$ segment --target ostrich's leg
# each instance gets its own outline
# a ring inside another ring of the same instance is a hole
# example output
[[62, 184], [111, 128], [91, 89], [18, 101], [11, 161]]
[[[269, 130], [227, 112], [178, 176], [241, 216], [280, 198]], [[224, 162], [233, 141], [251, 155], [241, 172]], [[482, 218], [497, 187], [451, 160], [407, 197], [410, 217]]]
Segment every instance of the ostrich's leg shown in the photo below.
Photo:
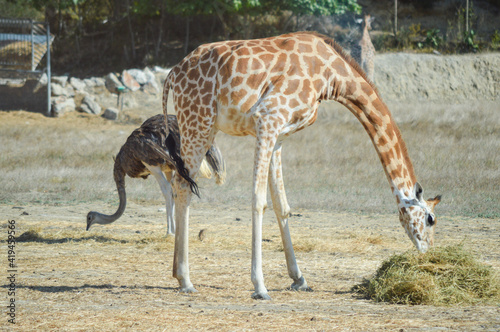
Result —
[[174, 235], [175, 233], [174, 208], [174, 204], [173, 193], [171, 185], [169, 180], [167, 179], [160, 166], [152, 166], [144, 163], [147, 168], [157, 181], [159, 185], [166, 202], [167, 226], [167, 235]]

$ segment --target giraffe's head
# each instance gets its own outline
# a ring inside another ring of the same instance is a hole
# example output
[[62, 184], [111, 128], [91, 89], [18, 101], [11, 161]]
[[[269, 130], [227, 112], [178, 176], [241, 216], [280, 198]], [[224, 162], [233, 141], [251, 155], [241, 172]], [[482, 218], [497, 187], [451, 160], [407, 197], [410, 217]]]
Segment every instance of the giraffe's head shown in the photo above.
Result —
[[405, 229], [408, 235], [416, 247], [421, 252], [426, 252], [434, 242], [434, 232], [437, 219], [434, 214], [434, 207], [442, 200], [440, 195], [434, 198], [426, 200], [423, 199], [423, 189], [417, 181], [413, 189], [413, 199], [404, 199], [400, 202], [399, 213], [400, 222]]
[[375, 17], [371, 17], [371, 15], [367, 14], [362, 19], [360, 18], [355, 20], [356, 23], [361, 25], [362, 30], [363, 29], [372, 30], [371, 24], [375, 19]]

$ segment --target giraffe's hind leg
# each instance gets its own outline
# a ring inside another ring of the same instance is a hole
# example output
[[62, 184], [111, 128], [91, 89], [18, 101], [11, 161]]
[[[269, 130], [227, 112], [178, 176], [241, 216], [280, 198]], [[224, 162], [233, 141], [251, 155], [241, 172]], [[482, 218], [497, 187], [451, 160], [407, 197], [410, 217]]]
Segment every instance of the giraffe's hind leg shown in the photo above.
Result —
[[295, 290], [310, 290], [305, 279], [302, 274], [297, 264], [290, 234], [288, 220], [290, 212], [290, 208], [287, 201], [283, 180], [281, 162], [281, 145], [276, 147], [272, 155], [269, 171], [269, 186], [274, 210], [277, 217], [287, 264], [288, 272], [293, 281], [291, 288]]
[[262, 225], [263, 215], [267, 202], [267, 187], [270, 161], [275, 144], [277, 139], [277, 135], [269, 134], [263, 130], [257, 132], [257, 138], [255, 154], [253, 184], [252, 209], [252, 254], [251, 277], [255, 290], [251, 298], [269, 300], [271, 299], [265, 286], [262, 268]]

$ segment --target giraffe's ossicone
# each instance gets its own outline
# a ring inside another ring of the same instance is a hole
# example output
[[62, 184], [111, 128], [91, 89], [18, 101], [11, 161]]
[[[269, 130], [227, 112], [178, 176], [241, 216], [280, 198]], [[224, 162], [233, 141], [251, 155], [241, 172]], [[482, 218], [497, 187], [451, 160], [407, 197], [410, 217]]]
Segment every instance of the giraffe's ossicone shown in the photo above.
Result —
[[[307, 284], [296, 262], [288, 226], [289, 206], [285, 194], [281, 166], [281, 146], [286, 137], [312, 124], [317, 118], [318, 105], [323, 100], [334, 100], [346, 106], [359, 120], [368, 134], [377, 152], [397, 203], [401, 222], [410, 238], [420, 251], [425, 251], [432, 243], [436, 220], [433, 210], [440, 198], [424, 201], [421, 188], [417, 181], [405, 144], [389, 110], [358, 64], [331, 39], [315, 33], [301, 32], [262, 39], [218, 42], [200, 46], [171, 70], [164, 84], [164, 113], [167, 114], [167, 97], [172, 92], [181, 138], [181, 155], [192, 179], [196, 176], [202, 159], [218, 131], [237, 136], [253, 135], [256, 139], [254, 161], [252, 207], [252, 261], [251, 278], [255, 288], [254, 298], [269, 299], [262, 272], [262, 216], [265, 208], [268, 184], [280, 229], [289, 275], [293, 280], [292, 288], [299, 290], [308, 289]], [[177, 176], [175, 180], [177, 225], [174, 257], [173, 274], [179, 281], [182, 291], [191, 292], [195, 290], [189, 278], [188, 249], [188, 221], [191, 193], [185, 181]]]

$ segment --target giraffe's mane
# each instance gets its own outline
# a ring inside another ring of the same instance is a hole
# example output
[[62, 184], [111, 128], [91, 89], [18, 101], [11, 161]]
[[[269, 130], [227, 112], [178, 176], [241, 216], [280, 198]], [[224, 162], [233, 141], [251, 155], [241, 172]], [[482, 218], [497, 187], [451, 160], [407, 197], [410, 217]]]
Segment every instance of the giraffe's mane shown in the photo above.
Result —
[[304, 31], [303, 33], [312, 35], [317, 37], [321, 39], [328, 45], [332, 47], [336, 53], [340, 55], [342, 59], [343, 59], [357, 72], [367, 81], [370, 85], [380, 99], [380, 96], [378, 90], [372, 81], [370, 80], [365, 72], [354, 58], [347, 53], [336, 41], [329, 37], [320, 33], [312, 31]]
[[[306, 31], [302, 33], [304, 33], [313, 35], [321, 39], [328, 45], [332, 47], [336, 53], [337, 53], [356, 71], [368, 82], [380, 100], [382, 100], [374, 83], [369, 80], [365, 72], [357, 62], [336, 42], [331, 38], [316, 32]], [[410, 173], [410, 177], [415, 184], [416, 179], [412, 162], [410, 160], [406, 145], [403, 139], [400, 131], [396, 124], [393, 121], [393, 126], [396, 135], [400, 144], [408, 170]]]

